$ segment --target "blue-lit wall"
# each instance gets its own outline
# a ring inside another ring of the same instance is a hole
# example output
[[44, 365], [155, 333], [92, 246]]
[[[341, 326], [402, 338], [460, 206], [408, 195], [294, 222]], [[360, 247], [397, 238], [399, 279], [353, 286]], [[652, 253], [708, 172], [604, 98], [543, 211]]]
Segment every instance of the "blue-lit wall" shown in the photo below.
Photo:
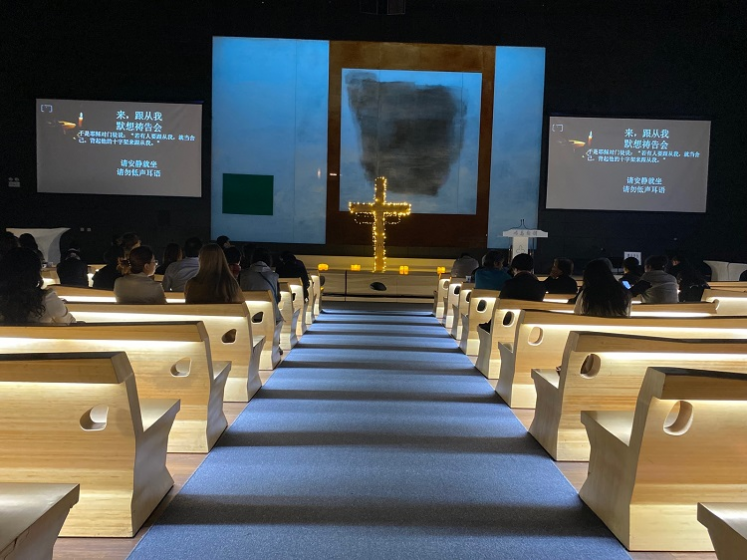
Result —
[[[211, 230], [213, 239], [220, 235], [261, 242], [325, 243], [328, 92], [328, 41], [231, 38], [218, 38], [213, 40], [213, 103], [212, 180], [211, 192], [212, 210]], [[223, 174], [261, 175], [273, 177], [273, 215], [236, 214], [223, 206]]]
[[490, 190], [490, 207], [487, 246], [494, 248], [507, 248], [511, 239], [502, 236], [503, 231], [520, 225], [521, 218], [528, 228], [537, 228], [539, 196], [541, 148], [545, 65], [545, 48], [526, 48], [498, 47], [496, 51], [492, 156]]

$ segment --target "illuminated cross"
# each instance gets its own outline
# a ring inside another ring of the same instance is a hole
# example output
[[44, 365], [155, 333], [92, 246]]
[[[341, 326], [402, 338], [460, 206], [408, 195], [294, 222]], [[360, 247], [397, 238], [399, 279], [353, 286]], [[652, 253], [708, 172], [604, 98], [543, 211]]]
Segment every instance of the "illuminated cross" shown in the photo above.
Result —
[[349, 202], [349, 210], [354, 215], [356, 222], [372, 225], [372, 232], [374, 252], [374, 267], [373, 272], [384, 272], [386, 268], [386, 257], [385, 244], [386, 238], [385, 229], [386, 225], [398, 223], [401, 217], [411, 215], [411, 204], [406, 202], [392, 203], [386, 201], [386, 191], [387, 181], [385, 177], [378, 177], [375, 181], [374, 201], [366, 203], [356, 202]]

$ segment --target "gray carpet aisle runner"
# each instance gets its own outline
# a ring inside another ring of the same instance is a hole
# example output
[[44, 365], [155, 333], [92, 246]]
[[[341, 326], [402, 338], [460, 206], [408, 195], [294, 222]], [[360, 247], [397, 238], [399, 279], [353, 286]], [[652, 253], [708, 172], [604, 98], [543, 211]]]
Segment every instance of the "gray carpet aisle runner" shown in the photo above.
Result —
[[576, 492], [434, 318], [426, 313], [384, 311], [337, 310], [323, 313], [228, 431], [129, 557], [133, 560], [176, 559], [573, 559], [616, 560], [630, 557], [601, 522], [579, 499]]

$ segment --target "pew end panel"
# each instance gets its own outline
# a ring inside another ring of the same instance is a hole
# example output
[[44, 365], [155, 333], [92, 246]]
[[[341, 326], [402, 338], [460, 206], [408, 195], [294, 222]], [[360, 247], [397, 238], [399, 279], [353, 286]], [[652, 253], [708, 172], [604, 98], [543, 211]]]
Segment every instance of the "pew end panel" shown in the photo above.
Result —
[[461, 287], [457, 301], [453, 304], [452, 311], [452, 316], [453, 318], [450, 333], [451, 337], [458, 341], [460, 340], [463, 327], [463, 324], [461, 319], [463, 315], [467, 315], [469, 311], [469, 306], [471, 298], [471, 294], [474, 288], [474, 283], [470, 283], [464, 282]]
[[480, 345], [479, 332], [479, 325], [490, 322], [493, 315], [493, 310], [500, 293], [499, 291], [487, 290], [477, 290], [473, 289], [470, 295], [469, 306], [467, 314], [461, 317], [462, 325], [461, 335], [459, 339], [460, 343], [460, 349], [476, 363], [475, 358], [478, 354]]
[[279, 278], [281, 285], [287, 284], [288, 288], [292, 295], [292, 301], [293, 309], [299, 311], [299, 316], [296, 327], [296, 335], [299, 340], [308, 329], [307, 312], [308, 305], [304, 297], [304, 287], [301, 278]]
[[587, 428], [592, 447], [587, 480], [579, 495], [629, 550], [674, 551], [707, 551], [714, 550], [707, 531], [697, 520], [697, 502], [734, 500], [747, 495], [747, 472], [744, 467], [747, 456], [743, 433], [747, 412], [747, 376], [741, 374], [674, 368], [648, 368], [634, 412], [598, 411], [582, 413], [582, 421]]
[[[129, 537], [134, 535], [174, 483], [165, 465], [168, 434], [179, 408], [179, 400], [139, 400], [132, 368], [124, 352], [86, 353], [0, 356], [0, 434], [6, 445], [0, 446], [0, 482], [80, 483], [80, 501], [71, 511], [61, 531], [61, 536], [90, 536]], [[27, 416], [34, 410], [33, 423]], [[37, 406], [41, 400], [46, 406]]]
[[716, 553], [718, 560], [742, 560], [747, 558], [747, 502], [737, 502], [733, 503], [723, 502], [707, 502], [698, 504], [697, 520], [707, 528]]
[[71, 508], [79, 501], [80, 489], [79, 484], [9, 483], [0, 483], [0, 558], [11, 560], [52, 560], [55, 542]]
[[287, 282], [280, 282], [281, 301], [279, 305], [283, 319], [281, 330], [281, 335], [280, 346], [286, 350], [289, 351], [297, 345], [299, 339], [297, 333], [299, 328], [298, 324], [300, 317], [300, 311], [294, 304], [294, 294], [291, 288]]
[[440, 275], [437, 284], [435, 292], [434, 290], [433, 315], [443, 324], [444, 318], [446, 301], [448, 296], [448, 288], [450, 281], [450, 277], [447, 275]]

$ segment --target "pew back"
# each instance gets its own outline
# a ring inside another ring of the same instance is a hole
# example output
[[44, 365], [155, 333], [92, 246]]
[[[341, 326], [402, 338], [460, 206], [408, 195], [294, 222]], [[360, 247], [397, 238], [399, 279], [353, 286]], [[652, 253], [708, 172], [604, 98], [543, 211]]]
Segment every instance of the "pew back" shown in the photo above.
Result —
[[145, 305], [90, 303], [68, 303], [68, 309], [78, 320], [96, 323], [110, 323], [131, 322], [135, 323], [193, 321], [202, 321], [207, 331], [212, 359], [216, 361], [231, 362], [231, 368], [225, 390], [224, 400], [235, 402], [247, 402], [261, 386], [259, 379], [257, 356], [262, 352], [266, 341], [260, 333], [255, 344], [253, 333], [254, 325], [260, 325], [259, 331], [268, 318], [274, 329], [274, 316], [271, 304], [266, 305], [270, 310], [269, 315], [265, 312], [256, 324], [253, 319], [258, 312], [252, 313], [253, 303], [248, 302], [241, 304], [185, 304]]
[[595, 332], [570, 332], [562, 359], [560, 370], [533, 370], [532, 375], [537, 392], [537, 405], [530, 432], [554, 459], [564, 461], [589, 461], [589, 444], [585, 429], [580, 421], [581, 410], [633, 410], [648, 367], [678, 366], [699, 369], [711, 369], [747, 374], [747, 340], [670, 339]]
[[512, 344], [500, 344], [499, 348], [501, 356], [500, 374], [496, 391], [510, 406], [520, 408], [535, 408], [536, 392], [531, 376], [531, 369], [555, 369], [561, 362], [570, 331], [583, 331], [606, 332], [667, 338], [747, 339], [747, 317], [645, 317], [603, 318], [545, 311], [523, 310], [518, 314], [516, 333]]
[[228, 425], [223, 410], [223, 394], [231, 363], [223, 362], [213, 364], [206, 330], [202, 322], [165, 322], [161, 323], [77, 323], [63, 328], [53, 325], [0, 326], [0, 354], [36, 354], [60, 352], [125, 352], [135, 374], [139, 397], [153, 399], [180, 398], [181, 406], [169, 438], [168, 452], [201, 453], [208, 452]]

